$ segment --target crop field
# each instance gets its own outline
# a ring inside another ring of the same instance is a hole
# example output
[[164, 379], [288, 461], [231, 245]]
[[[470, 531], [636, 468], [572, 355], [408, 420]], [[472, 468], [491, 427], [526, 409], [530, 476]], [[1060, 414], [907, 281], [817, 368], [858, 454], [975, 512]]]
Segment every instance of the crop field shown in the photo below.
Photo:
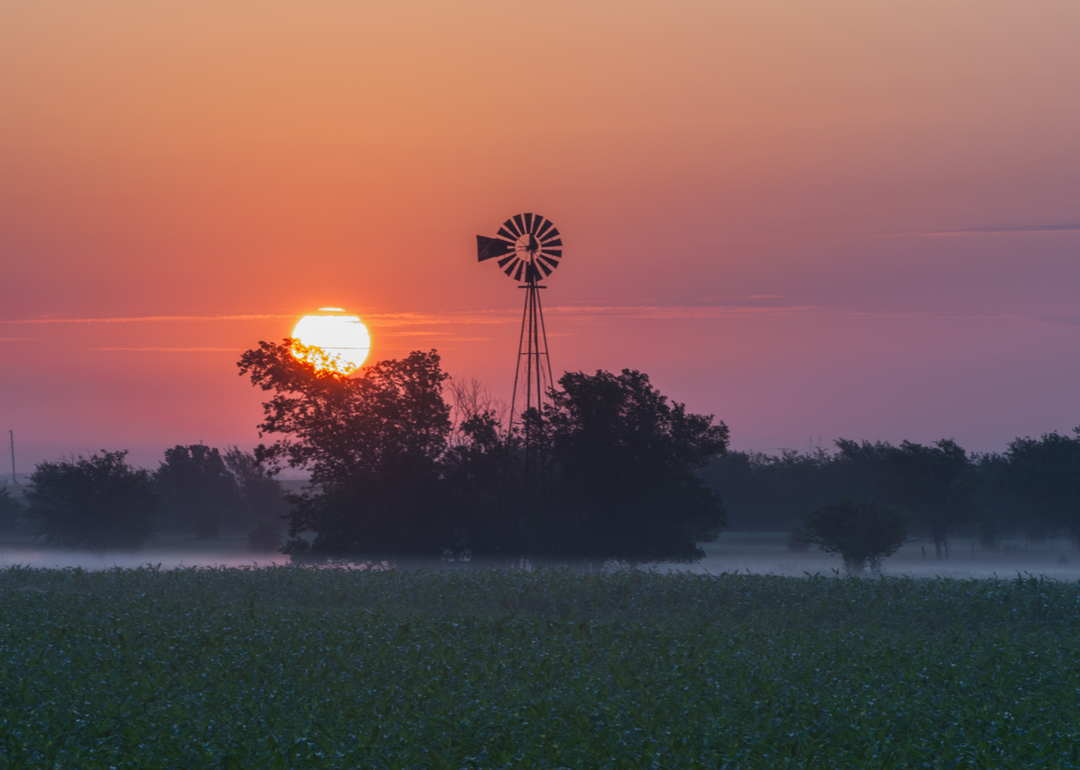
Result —
[[596, 574], [459, 570], [437, 572], [321, 570], [281, 567], [264, 569], [0, 570], [0, 766], [7, 768], [193, 768], [802, 767], [1072, 767], [1080, 764], [1080, 585], [1024, 576], [986, 580], [665, 574], [631, 571]]

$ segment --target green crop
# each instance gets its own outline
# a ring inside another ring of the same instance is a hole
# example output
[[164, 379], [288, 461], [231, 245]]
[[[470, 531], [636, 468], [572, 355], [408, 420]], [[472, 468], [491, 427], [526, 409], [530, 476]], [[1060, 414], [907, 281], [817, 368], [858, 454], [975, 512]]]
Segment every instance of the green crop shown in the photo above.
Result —
[[1080, 585], [1032, 578], [973, 580], [664, 574], [631, 571], [597, 574], [453, 570], [436, 572], [281, 569], [118, 570], [108, 571], [6, 569], [0, 573], [0, 766], [7, 768], [174, 768], [769, 767], [1080, 767]]

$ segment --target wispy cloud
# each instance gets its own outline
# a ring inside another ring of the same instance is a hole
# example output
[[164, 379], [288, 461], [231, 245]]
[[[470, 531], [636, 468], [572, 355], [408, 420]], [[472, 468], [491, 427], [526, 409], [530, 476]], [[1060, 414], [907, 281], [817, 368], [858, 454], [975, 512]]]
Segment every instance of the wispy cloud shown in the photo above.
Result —
[[233, 353], [240, 352], [240, 348], [210, 347], [95, 347], [89, 349], [93, 351], [123, 351], [146, 352], [228, 352]]
[[250, 314], [248, 315], [183, 315], [100, 317], [90, 317], [70, 318], [58, 317], [11, 319], [0, 321], [0, 323], [11, 324], [46, 325], [51, 324], [113, 324], [136, 323], [177, 322], [193, 322], [284, 319], [297, 317], [291, 314]]
[[[923, 318], [1023, 318], [1068, 325], [1080, 325], [1080, 316], [1067, 315], [1047, 316], [1018, 316], [1014, 314], [965, 314], [951, 313], [851, 310], [833, 306], [806, 304], [754, 303], [755, 298], [745, 297], [742, 303], [693, 305], [559, 305], [545, 308], [545, 315], [568, 322], [591, 322], [620, 319], [668, 319], [703, 320], [742, 317], [823, 317], [878, 318], [884, 317]], [[476, 341], [488, 338], [462, 334], [464, 326], [517, 325], [521, 323], [521, 311], [518, 307], [492, 310], [361, 314], [362, 319], [383, 338], [436, 337], [445, 341]], [[248, 315], [111, 317], [68, 319], [12, 319], [0, 323], [15, 324], [146, 323], [222, 322], [296, 318], [296, 314], [252, 314]], [[99, 347], [91, 349], [105, 351], [234, 352], [240, 348], [179, 347]], [[11, 337], [0, 341], [30, 340], [35, 338]]]
[[[567, 317], [600, 317], [670, 318], [713, 317], [748, 314], [789, 314], [814, 310], [813, 305], [740, 304], [718, 304], [709, 305], [635, 306], [556, 306], [547, 309], [549, 313]], [[510, 308], [469, 311], [442, 311], [430, 313], [410, 312], [360, 314], [366, 323], [383, 328], [395, 328], [398, 335], [413, 335], [425, 332], [405, 331], [405, 327], [470, 324], [475, 325], [520, 323], [521, 313], [519, 308]], [[205, 315], [114, 316], [66, 318], [61, 317], [12, 319], [0, 320], [0, 324], [23, 325], [50, 325], [168, 323], [196, 323], [296, 319], [296, 314], [267, 313], [261, 314]], [[754, 296], [745, 300], [773, 299], [773, 296]]]
[[1053, 324], [1080, 327], [1080, 314], [1063, 314], [1061, 315], [1051, 315], [1035, 316], [1037, 320]]
[[1080, 232], [1080, 223], [1053, 223], [1051, 224], [1012, 225], [992, 225], [919, 233], [925, 235], [955, 235], [978, 234], [1013, 233], [1071, 232]]

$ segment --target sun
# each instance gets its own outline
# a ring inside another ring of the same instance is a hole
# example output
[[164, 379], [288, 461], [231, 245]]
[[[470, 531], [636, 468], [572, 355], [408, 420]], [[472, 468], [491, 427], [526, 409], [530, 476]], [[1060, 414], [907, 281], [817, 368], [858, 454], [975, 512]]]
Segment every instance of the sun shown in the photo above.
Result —
[[365, 362], [370, 350], [370, 334], [358, 316], [348, 315], [342, 308], [320, 308], [316, 314], [307, 315], [300, 319], [292, 333], [292, 338], [301, 343], [293, 348], [293, 356], [313, 365], [318, 371], [343, 376], [349, 376]]

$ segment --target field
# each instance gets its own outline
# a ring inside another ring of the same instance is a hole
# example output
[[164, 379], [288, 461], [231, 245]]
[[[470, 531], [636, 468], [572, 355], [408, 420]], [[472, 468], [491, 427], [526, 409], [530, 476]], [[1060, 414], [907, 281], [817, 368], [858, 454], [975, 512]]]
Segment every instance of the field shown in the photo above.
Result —
[[1069, 767], [1080, 763], [1080, 585], [1029, 577], [981, 580], [662, 574], [629, 571], [600, 574], [453, 570], [440, 572], [318, 570], [282, 567], [265, 569], [88, 571], [15, 568], [0, 571], [0, 767], [179, 768], [755, 767]]

